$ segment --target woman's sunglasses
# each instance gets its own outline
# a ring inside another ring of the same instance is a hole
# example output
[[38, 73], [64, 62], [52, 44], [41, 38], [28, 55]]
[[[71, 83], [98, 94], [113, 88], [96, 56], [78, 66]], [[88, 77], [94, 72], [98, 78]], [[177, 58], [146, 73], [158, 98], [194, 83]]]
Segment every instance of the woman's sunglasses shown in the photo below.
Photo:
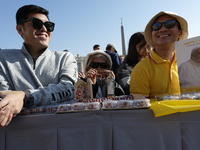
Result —
[[32, 26], [36, 29], [38, 29], [38, 30], [42, 28], [43, 24], [45, 26], [48, 32], [52, 32], [54, 29], [55, 23], [47, 21], [48, 22], [43, 23], [40, 19], [32, 17], [29, 19], [27, 19], [22, 22], [24, 23], [30, 21], [32, 22]]
[[136, 49], [141, 53], [151, 52], [152, 48], [149, 44], [146, 48], [145, 46], [138, 48]]
[[108, 68], [108, 67], [107, 63], [101, 63], [95, 62], [91, 62], [90, 65], [90, 67], [94, 68], [98, 68], [98, 67], [103, 68], [106, 69], [104, 68]]
[[163, 23], [164, 25], [167, 29], [174, 28], [177, 22], [176, 20], [168, 20], [164, 22], [156, 22], [156, 23], [152, 25], [152, 29], [153, 31], [157, 31], [157, 30], [161, 29]]

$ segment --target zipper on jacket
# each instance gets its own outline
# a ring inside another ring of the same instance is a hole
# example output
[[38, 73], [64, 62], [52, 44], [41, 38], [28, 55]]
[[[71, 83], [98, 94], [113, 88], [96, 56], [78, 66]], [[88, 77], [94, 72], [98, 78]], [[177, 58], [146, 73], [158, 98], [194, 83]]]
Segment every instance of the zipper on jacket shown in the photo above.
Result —
[[34, 59], [33, 57], [33, 70], [35, 70], [36, 60], [38, 59]]

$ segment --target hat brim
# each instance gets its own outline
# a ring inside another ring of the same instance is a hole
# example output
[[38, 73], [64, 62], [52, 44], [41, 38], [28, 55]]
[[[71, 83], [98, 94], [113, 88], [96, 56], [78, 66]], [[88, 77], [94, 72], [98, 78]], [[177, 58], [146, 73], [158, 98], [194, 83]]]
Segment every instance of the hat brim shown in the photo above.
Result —
[[86, 58], [85, 59], [85, 74], [87, 72], [86, 68], [87, 69], [86, 67], [91, 56], [92, 58], [94, 55], [101, 54], [105, 56], [108, 60], [107, 64], [108, 62], [110, 64], [109, 67], [110, 65], [109, 69], [111, 69], [112, 65], [112, 60], [110, 56], [111, 55], [109, 55], [102, 50], [97, 50], [93, 51], [87, 54]]
[[162, 11], [161, 11], [152, 18], [147, 25], [144, 32], [145, 36], [145, 39], [147, 42], [148, 43], [152, 46], [154, 47], [154, 42], [152, 40], [152, 26], [156, 19], [160, 16], [165, 14], [171, 16], [176, 19], [177, 19], [177, 20], [180, 24], [182, 31], [182, 35], [180, 39], [181, 40], [187, 39], [188, 35], [188, 25], [186, 20], [178, 15], [178, 14], [172, 12]]

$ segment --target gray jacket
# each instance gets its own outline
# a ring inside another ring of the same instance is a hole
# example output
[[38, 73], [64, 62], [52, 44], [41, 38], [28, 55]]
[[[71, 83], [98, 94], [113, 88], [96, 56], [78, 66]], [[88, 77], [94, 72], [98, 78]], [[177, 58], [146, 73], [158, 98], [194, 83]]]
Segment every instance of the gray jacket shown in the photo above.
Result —
[[11, 49], [13, 50], [0, 50], [0, 91], [8, 90], [19, 91], [24, 91], [29, 100], [27, 107], [45, 105], [59, 102], [72, 99], [74, 98], [74, 88], [73, 84], [77, 81], [77, 65], [76, 61], [74, 57], [71, 53], [67, 52], [56, 52], [51, 51], [47, 48], [35, 61], [33, 59], [29, 53], [26, 49], [24, 45], [23, 45], [21, 50]]

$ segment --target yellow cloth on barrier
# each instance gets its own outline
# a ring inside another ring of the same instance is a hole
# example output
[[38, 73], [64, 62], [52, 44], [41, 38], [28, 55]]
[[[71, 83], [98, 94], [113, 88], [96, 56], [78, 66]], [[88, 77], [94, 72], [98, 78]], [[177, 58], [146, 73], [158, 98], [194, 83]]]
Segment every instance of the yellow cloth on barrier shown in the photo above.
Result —
[[151, 101], [151, 107], [150, 107], [153, 111], [155, 117], [158, 117], [171, 114], [179, 112], [186, 112], [191, 111], [200, 110], [200, 100], [169, 100], [161, 101], [157, 101], [153, 99]]
[[180, 91], [181, 89], [181, 93], [195, 92], [200, 92], [200, 86], [189, 86], [187, 87], [181, 87]]

